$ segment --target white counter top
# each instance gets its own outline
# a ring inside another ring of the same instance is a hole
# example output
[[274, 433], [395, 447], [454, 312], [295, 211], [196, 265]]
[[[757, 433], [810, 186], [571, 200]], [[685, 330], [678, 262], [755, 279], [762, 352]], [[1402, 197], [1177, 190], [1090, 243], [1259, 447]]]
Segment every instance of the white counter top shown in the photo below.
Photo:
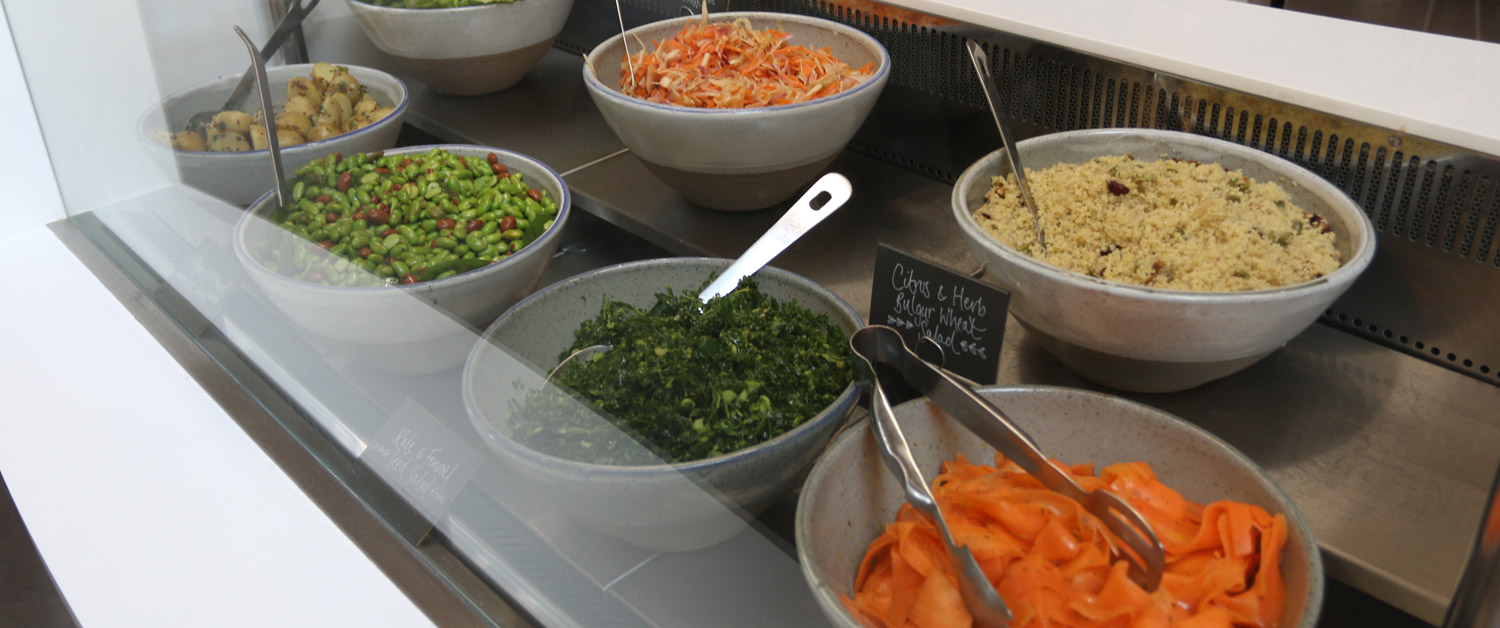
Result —
[[1051, 0], [884, 0], [889, 3], [1030, 38], [1334, 114], [1493, 155], [1500, 155], [1500, 117], [1492, 113], [1500, 99], [1500, 45], [1373, 25], [1234, 2], [1206, 0]]
[[423, 626], [431, 623], [235, 423], [48, 229], [36, 226], [0, 238], [0, 267], [48, 269], [13, 274], [8, 287], [14, 298], [0, 312], [6, 359], [0, 364], [0, 469], [39, 551], [79, 621], [86, 626]]

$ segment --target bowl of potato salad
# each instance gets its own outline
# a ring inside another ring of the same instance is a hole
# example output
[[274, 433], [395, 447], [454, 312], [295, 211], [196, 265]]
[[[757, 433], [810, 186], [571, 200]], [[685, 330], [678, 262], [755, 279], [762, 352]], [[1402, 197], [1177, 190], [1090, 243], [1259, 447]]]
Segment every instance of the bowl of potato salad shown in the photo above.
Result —
[[[172, 178], [236, 205], [246, 206], [272, 187], [269, 141], [259, 98], [253, 87], [236, 110], [220, 110], [239, 79], [236, 74], [194, 86], [166, 98], [142, 115], [137, 127], [145, 149]], [[347, 155], [393, 148], [410, 98], [405, 85], [392, 75], [370, 68], [315, 62], [267, 68], [273, 110], [271, 114], [286, 173], [335, 152]], [[212, 117], [194, 115], [213, 111]]]

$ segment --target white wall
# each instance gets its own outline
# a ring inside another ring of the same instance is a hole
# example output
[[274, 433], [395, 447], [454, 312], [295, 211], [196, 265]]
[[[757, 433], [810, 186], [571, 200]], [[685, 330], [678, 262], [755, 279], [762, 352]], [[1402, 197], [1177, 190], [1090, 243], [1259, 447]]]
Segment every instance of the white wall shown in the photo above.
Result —
[[59, 220], [65, 217], [63, 205], [22, 71], [4, 12], [0, 10], [0, 189], [7, 190], [8, 201], [0, 206], [0, 216], [17, 231]]

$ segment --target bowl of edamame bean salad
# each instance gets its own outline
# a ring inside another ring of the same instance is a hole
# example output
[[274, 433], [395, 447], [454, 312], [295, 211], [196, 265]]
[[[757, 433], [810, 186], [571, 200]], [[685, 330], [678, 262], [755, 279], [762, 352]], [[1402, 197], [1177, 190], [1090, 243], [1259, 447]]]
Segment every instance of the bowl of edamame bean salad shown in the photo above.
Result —
[[459, 365], [475, 341], [475, 333], [533, 289], [555, 252], [570, 211], [570, 193], [558, 174], [545, 164], [521, 154], [483, 146], [448, 145], [415, 147], [345, 156], [333, 154], [298, 169], [287, 185], [289, 204], [281, 207], [272, 191], [255, 202], [236, 227], [235, 253], [267, 298], [298, 325], [343, 354], [396, 372], [435, 372]]

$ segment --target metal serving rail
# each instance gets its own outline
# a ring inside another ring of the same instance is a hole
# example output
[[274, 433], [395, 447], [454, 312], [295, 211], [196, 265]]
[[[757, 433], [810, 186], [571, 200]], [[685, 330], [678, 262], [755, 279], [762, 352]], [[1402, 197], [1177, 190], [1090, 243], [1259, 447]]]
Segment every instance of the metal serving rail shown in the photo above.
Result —
[[[1266, 360], [1241, 373], [1183, 393], [1124, 395], [1170, 411], [1219, 435], [1262, 465], [1301, 507], [1323, 548], [1329, 575], [1432, 623], [1440, 623], [1461, 571], [1500, 453], [1499, 386], [1381, 345], [1330, 324], [1316, 324]], [[713, 212], [690, 205], [648, 173], [634, 156], [624, 151], [592, 105], [580, 80], [582, 58], [555, 49], [516, 89], [480, 98], [446, 98], [417, 85], [408, 123], [446, 141], [500, 146], [536, 156], [564, 172], [577, 206], [646, 241], [677, 255], [737, 256], [781, 214], [777, 209], [746, 213]], [[868, 315], [875, 245], [883, 242], [962, 271], [978, 270], [949, 216], [950, 185], [851, 150], [840, 156], [829, 169], [848, 175], [856, 190], [850, 204], [773, 263], [821, 282]], [[1065, 370], [1010, 319], [998, 374], [1000, 383], [1040, 383], [1099, 389]], [[1414, 299], [1397, 283], [1384, 296], [1401, 302]], [[889, 107], [866, 125], [892, 124]], [[1475, 303], [1493, 305], [1495, 294], [1478, 294]]]

